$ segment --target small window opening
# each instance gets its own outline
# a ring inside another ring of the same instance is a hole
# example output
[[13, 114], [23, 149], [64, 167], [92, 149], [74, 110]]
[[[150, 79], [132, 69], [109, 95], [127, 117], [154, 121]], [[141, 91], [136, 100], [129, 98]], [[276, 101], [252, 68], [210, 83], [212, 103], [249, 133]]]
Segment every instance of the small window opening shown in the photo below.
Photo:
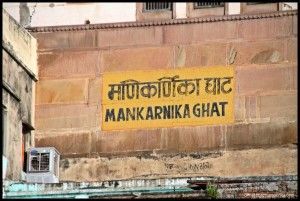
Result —
[[194, 5], [194, 9], [210, 8], [218, 7], [222, 7], [224, 6], [224, 2], [195, 2]]
[[172, 10], [172, 3], [166, 2], [148, 2], [144, 3], [144, 11], [150, 11], [165, 10]]

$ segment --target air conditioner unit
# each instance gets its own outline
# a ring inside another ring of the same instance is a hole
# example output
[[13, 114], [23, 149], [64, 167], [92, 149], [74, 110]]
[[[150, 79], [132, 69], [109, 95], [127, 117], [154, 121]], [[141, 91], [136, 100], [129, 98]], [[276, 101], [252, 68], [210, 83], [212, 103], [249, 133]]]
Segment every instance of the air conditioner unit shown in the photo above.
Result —
[[40, 147], [38, 148], [30, 148], [27, 152], [27, 163], [26, 182], [31, 183], [59, 183], [59, 167], [60, 155], [58, 151], [53, 147]]

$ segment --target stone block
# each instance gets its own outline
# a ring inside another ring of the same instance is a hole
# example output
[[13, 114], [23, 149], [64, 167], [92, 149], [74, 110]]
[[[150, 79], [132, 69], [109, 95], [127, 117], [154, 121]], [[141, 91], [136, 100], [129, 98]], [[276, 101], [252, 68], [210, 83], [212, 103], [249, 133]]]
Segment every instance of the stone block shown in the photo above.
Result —
[[161, 143], [162, 141], [162, 149], [169, 152], [179, 152], [177, 151], [184, 152], [196, 151], [213, 150], [220, 149], [222, 146], [222, 137], [221, 130], [219, 126], [203, 126], [199, 127], [182, 127], [163, 129], [162, 134]]
[[282, 143], [286, 144], [291, 143], [297, 144], [298, 142], [298, 138], [297, 125], [295, 123], [291, 122], [289, 122], [285, 128], [284, 126], [284, 133], [285, 133], [288, 135], [284, 138], [282, 138]]
[[233, 65], [245, 65], [253, 63], [254, 64], [278, 63], [282, 62], [285, 58], [284, 49], [284, 40], [274, 40], [267, 39], [269, 40], [249, 41], [235, 42], [231, 42], [228, 44], [228, 48], [227, 52], [229, 53], [232, 48], [236, 53], [236, 57], [235, 57]]
[[56, 52], [39, 53], [38, 58], [39, 74], [39, 78], [57, 78], [62, 79], [60, 78], [81, 77], [95, 77], [99, 72], [99, 51], [54, 51]]
[[101, 56], [101, 73], [116, 71], [141, 70], [145, 70], [166, 69], [174, 67], [174, 47], [169, 47], [163, 46], [165, 47], [156, 47], [136, 48], [124, 49], [116, 50], [102, 51]]
[[297, 46], [298, 42], [296, 41], [299, 40], [295, 37], [287, 39], [287, 61], [290, 62], [298, 62], [297, 55], [298, 57], [298, 50]]
[[263, 123], [251, 124], [249, 132], [251, 136], [253, 133], [254, 140], [253, 140], [255, 144], [264, 146], [265, 145], [282, 145], [291, 143], [295, 143], [295, 137], [297, 134], [293, 128], [294, 125], [295, 127], [295, 122], [294, 122], [275, 121], [277, 122]]
[[69, 36], [68, 32], [49, 32], [47, 33], [32, 33], [35, 38], [37, 38], [38, 50], [39, 51], [47, 49], [64, 49], [69, 47]]
[[97, 106], [101, 107], [102, 97], [102, 77], [98, 77], [96, 78], [92, 78], [89, 80], [88, 95], [88, 104], [91, 105], [99, 105]]
[[293, 68], [292, 76], [293, 82], [293, 89], [297, 90], [298, 88], [298, 68]]
[[226, 65], [226, 44], [224, 43], [207, 43], [209, 44], [189, 45], [181, 46], [177, 46], [175, 49], [175, 67], [186, 67], [207, 66], [222, 65]]
[[294, 90], [293, 81], [293, 75], [294, 69], [293, 65], [289, 64], [283, 64], [279, 66], [236, 66], [236, 93], [240, 95], [244, 95], [256, 93], [267, 92], [279, 90]]
[[[161, 129], [151, 129], [150, 131], [150, 129], [146, 131], [147, 135], [147, 149], [153, 151], [151, 150], [160, 149], [161, 147]], [[135, 141], [135, 146], [139, 146], [139, 144], [140, 142]], [[144, 139], [140, 139], [141, 142]]]
[[229, 39], [233, 39], [237, 37], [237, 23], [234, 21], [223, 21], [219, 22], [215, 22], [188, 24], [182, 24], [174, 26], [164, 26], [164, 35], [163, 42], [166, 44], [190, 44], [205, 41], [212, 41], [221, 40], [225, 41]]
[[39, 51], [44, 50], [63, 49], [76, 48], [91, 48], [96, 47], [97, 39], [97, 34], [95, 30], [86, 30], [82, 31], [63, 31], [57, 32], [37, 33], [33, 33], [33, 34], [37, 39], [38, 45], [38, 49]]
[[238, 124], [232, 125], [227, 127], [226, 138], [226, 148], [231, 149], [241, 149], [259, 147], [266, 147], [282, 145], [291, 143], [295, 143], [296, 136], [297, 134], [293, 128], [296, 122], [290, 122], [278, 121], [274, 122], [270, 121], [272, 122], [258, 123], [242, 124]]
[[257, 19], [245, 20], [241, 20], [237, 22], [238, 30], [238, 38], [249, 39], [253, 40], [251, 39], [257, 40], [263, 38], [274, 38], [290, 36], [292, 33], [292, 28], [293, 28], [291, 16], [284, 16], [286, 17], [271, 18]]
[[293, 18], [293, 33], [296, 37], [297, 36], [298, 30], [298, 15], [294, 15]]
[[179, 130], [179, 151], [196, 151], [213, 150], [217, 150], [221, 148], [222, 148], [221, 141], [222, 141], [222, 137], [221, 130], [219, 126], [203, 126], [201, 127], [194, 127], [178, 128]]
[[257, 96], [246, 96], [245, 99], [245, 118], [247, 119], [258, 118], [259, 116], [259, 111], [258, 102], [259, 100]]
[[87, 103], [88, 93], [88, 79], [63, 79], [61, 80], [41, 80], [37, 83], [36, 92], [36, 105], [47, 104], [66, 104], [83, 103]]
[[178, 129], [176, 128], [162, 128], [162, 134], [161, 136], [162, 144], [161, 144], [163, 149], [168, 151], [171, 152], [178, 152], [179, 150], [179, 136], [180, 134]]
[[95, 125], [96, 129], [97, 129], [101, 130], [102, 126], [102, 111], [101, 106], [98, 106], [97, 104], [97, 111], [95, 116], [96, 120]]
[[109, 29], [101, 29], [97, 30], [97, 47], [103, 48], [110, 47], [123, 47], [134, 46], [153, 45], [157, 45], [161, 44], [163, 35], [162, 32], [162, 27], [154, 26], [150, 26], [152, 27], [133, 27], [129, 28]]
[[97, 121], [101, 121], [100, 120], [96, 113], [87, 115], [82, 115], [78, 113], [78, 115], [74, 116], [66, 117], [48, 118], [40, 119], [36, 119], [36, 126], [37, 130], [42, 131], [53, 130], [57, 131], [65, 129], [68, 130], [73, 129], [71, 130], [78, 129], [85, 129], [87, 130], [92, 129], [98, 127]]
[[235, 122], [237, 122], [244, 121], [245, 117], [245, 114], [246, 110], [245, 112], [246, 108], [245, 110], [246, 104], [246, 100], [245, 96], [235, 96], [234, 99], [234, 112]]
[[97, 31], [95, 30], [84, 30], [82, 31], [69, 31], [68, 34], [69, 44], [69, 48], [92, 48], [97, 46]]
[[54, 147], [59, 151], [62, 156], [69, 155], [87, 154], [90, 153], [91, 139], [91, 133], [87, 132], [85, 133], [78, 133], [74, 134], [62, 133], [58, 136], [40, 137], [36, 137], [35, 139], [35, 143], [36, 147]]
[[151, 151], [155, 149], [160, 149], [160, 145], [161, 131], [160, 129], [149, 129], [145, 130], [133, 130], [123, 131], [125, 130], [119, 131], [104, 131], [100, 133], [95, 137], [95, 141], [93, 141], [93, 152], [108, 154], [127, 152], [130, 153], [130, 152], [147, 151]]
[[80, 104], [64, 105], [55, 104], [53, 105], [36, 105], [35, 110], [35, 117], [37, 120], [40, 119], [55, 118], [72, 117], [76, 117], [79, 115], [92, 115], [98, 113], [100, 113], [100, 108], [99, 108], [95, 105]]
[[239, 147], [243, 147], [243, 146], [251, 144], [252, 140], [251, 142], [252, 135], [250, 135], [249, 130], [249, 124], [236, 124], [234, 125], [229, 125], [227, 126], [227, 130], [225, 134], [226, 135], [225, 140], [225, 146], [226, 148], [235, 147], [233, 148]]
[[262, 118], [271, 117], [269, 118], [284, 117], [288, 117], [296, 120], [297, 112], [297, 95], [296, 91], [292, 91], [294, 92], [282, 92], [277, 94], [260, 96], [259, 99], [259, 103], [260, 117]]

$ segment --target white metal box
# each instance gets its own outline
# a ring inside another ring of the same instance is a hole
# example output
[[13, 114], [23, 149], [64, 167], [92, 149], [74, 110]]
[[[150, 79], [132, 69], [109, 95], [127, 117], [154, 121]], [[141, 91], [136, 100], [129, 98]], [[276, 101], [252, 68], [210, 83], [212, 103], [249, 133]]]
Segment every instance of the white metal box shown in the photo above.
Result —
[[31, 183], [59, 183], [59, 167], [60, 155], [58, 151], [53, 147], [40, 147], [38, 148], [30, 148], [27, 152], [27, 163], [26, 182]]

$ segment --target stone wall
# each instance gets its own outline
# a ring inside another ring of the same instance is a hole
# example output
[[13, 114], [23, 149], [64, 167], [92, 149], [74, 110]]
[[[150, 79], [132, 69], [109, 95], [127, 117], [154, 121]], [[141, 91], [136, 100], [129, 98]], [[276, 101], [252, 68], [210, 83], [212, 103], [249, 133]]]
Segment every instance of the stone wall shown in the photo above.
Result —
[[[21, 178], [22, 164], [22, 122], [33, 126], [32, 115], [32, 92], [32, 86], [34, 86], [34, 81], [20, 65], [5, 50], [2, 50], [3, 58], [3, 83], [6, 87], [2, 87], [2, 93], [3, 99], [2, 103], [6, 108], [7, 114], [7, 118], [5, 136], [6, 150], [3, 150], [5, 155], [8, 159], [9, 163], [8, 166], [7, 179], [18, 180]], [[33, 145], [33, 139], [28, 138], [26, 144], [29, 145], [24, 148], [27, 148]]]
[[[222, 151], [262, 148], [279, 147], [297, 143], [296, 125], [297, 91], [297, 11], [265, 14], [246, 15], [238, 17], [208, 18], [201, 20], [190, 19], [189, 23], [180, 23], [174, 19], [164, 24], [144, 26], [142, 22], [136, 25], [130, 24], [117, 29], [117, 25], [108, 25], [104, 28], [89, 29], [85, 26], [47, 29], [48, 31], [32, 32], [38, 40], [38, 63], [40, 80], [37, 85], [36, 112], [36, 146], [55, 146], [63, 157], [121, 156], [137, 155], [148, 153], [159, 153], [163, 154], [172, 153]], [[234, 65], [236, 78], [235, 109], [235, 123], [230, 125], [199, 126], [189, 127], [146, 129], [142, 129], [122, 131], [101, 131], [101, 119], [102, 75], [107, 72], [138, 70], [172, 69], [199, 66]], [[290, 164], [283, 164], [283, 169], [279, 173], [284, 175], [290, 167], [296, 172], [295, 166]], [[280, 174], [269, 169], [266, 174]], [[108, 171], [113, 169], [114, 164], [110, 162]], [[254, 175], [259, 173], [259, 168], [250, 173]], [[237, 166], [233, 173], [240, 174]], [[86, 171], [93, 170], [94, 166], [89, 166]], [[291, 154], [290, 149], [284, 149], [287, 154]], [[77, 179], [71, 176], [63, 179]], [[267, 153], [263, 148], [262, 153]]]
[[36, 76], [37, 76], [38, 71], [37, 66], [37, 59], [36, 61], [37, 55], [36, 49], [37, 47], [37, 40], [24, 28], [12, 17], [8, 14], [6, 10], [2, 9], [3, 25], [3, 36], [2, 40], [6, 47], [10, 49], [10, 50], [28, 71]]
[[165, 178], [206, 176], [225, 177], [247, 176], [284, 175], [297, 175], [297, 150], [296, 146], [286, 147], [236, 150], [226, 151], [194, 152], [186, 153], [160, 154], [155, 153], [149, 154], [137, 154], [125, 157], [116, 156], [112, 157], [76, 158], [66, 158], [61, 160], [60, 165], [60, 181], [85, 181], [89, 182], [122, 179]]
[[[36, 55], [36, 39], [31, 36], [24, 28], [17, 24], [13, 18], [6, 13], [6, 11], [2, 10], [3, 20], [3, 27], [2, 54], [3, 58], [2, 71], [2, 98], [3, 96], [2, 105], [3, 110], [7, 115], [3, 132], [4, 138], [3, 155], [8, 159], [8, 165], [6, 175], [6, 179], [11, 180], [20, 180], [21, 178], [23, 154], [22, 151], [22, 124], [26, 124], [29, 127], [34, 127], [34, 111], [35, 105], [34, 101], [35, 81], [37, 80]], [[26, 131], [25, 141], [26, 145], [24, 149], [34, 145], [33, 139], [31, 133]]]
[[297, 180], [291, 181], [285, 180], [287, 181], [262, 181], [250, 182], [245, 179], [244, 183], [226, 184], [222, 184], [218, 185], [219, 198], [228, 199], [232, 198], [239, 199], [243, 199], [248, 198], [253, 199], [258, 198], [260, 199], [289, 198], [289, 199], [298, 197]]

